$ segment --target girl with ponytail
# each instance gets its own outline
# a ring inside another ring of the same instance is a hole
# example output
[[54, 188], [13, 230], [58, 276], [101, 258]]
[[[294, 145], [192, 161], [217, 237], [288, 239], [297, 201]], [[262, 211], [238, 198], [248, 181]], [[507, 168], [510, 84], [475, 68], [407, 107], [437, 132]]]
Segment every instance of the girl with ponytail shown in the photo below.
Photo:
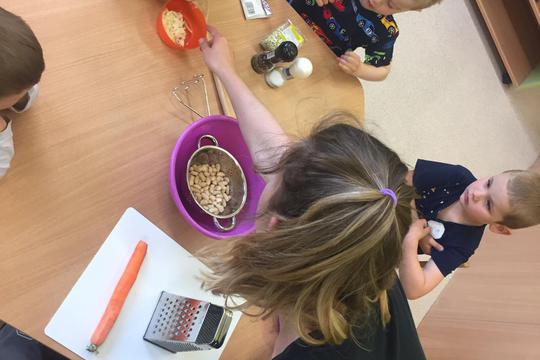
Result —
[[275, 359], [420, 359], [424, 358], [407, 302], [395, 273], [401, 255], [401, 242], [411, 223], [411, 202], [414, 197], [414, 190], [404, 183], [408, 170], [397, 154], [375, 138], [359, 128], [357, 119], [347, 112], [337, 112], [329, 115], [304, 139], [292, 143], [269, 112], [255, 97], [234, 71], [226, 40], [210, 25], [211, 41], [201, 39], [200, 44], [206, 64], [219, 77], [229, 94], [248, 148], [267, 185], [261, 197], [256, 232], [245, 237], [228, 240], [224, 247], [204, 249], [200, 254], [212, 271], [205, 275], [205, 287], [228, 298], [241, 297], [246, 301], [240, 304], [228, 301], [231, 308], [257, 307], [261, 311], [256, 316], [272, 316], [279, 320], [279, 329], [274, 348]]

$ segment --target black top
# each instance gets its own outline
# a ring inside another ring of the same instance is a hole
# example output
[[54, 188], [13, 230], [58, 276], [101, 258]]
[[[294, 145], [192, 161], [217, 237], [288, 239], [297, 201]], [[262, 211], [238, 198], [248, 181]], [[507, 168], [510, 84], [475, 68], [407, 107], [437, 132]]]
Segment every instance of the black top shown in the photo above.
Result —
[[[391, 320], [384, 329], [377, 318], [378, 327], [373, 330], [373, 335], [366, 340], [361, 340], [362, 347], [358, 346], [351, 338], [338, 346], [329, 345], [317, 346], [309, 346], [299, 339], [290, 344], [283, 352], [276, 356], [273, 360], [372, 360], [410, 360], [425, 359], [408, 303], [398, 279], [394, 285], [388, 292], [389, 306]], [[317, 331], [311, 335], [317, 337]], [[356, 335], [361, 339], [361, 334]]]
[[442, 210], [458, 200], [469, 184], [477, 180], [470, 171], [462, 166], [424, 160], [419, 159], [416, 164], [413, 177], [413, 185], [421, 198], [416, 200], [416, 206], [419, 216], [429, 220], [434, 220], [444, 225], [444, 232], [441, 238], [436, 240], [445, 248], [442, 252], [432, 248], [431, 257], [443, 275], [447, 275], [469, 259], [478, 247], [486, 225], [478, 226], [465, 225], [438, 219], [438, 213]]
[[289, 4], [300, 14], [312, 29], [330, 48], [339, 57], [347, 51], [361, 47], [365, 49], [365, 63], [378, 67], [390, 64], [393, 54], [394, 43], [399, 34], [399, 30], [393, 16], [385, 16], [363, 8], [359, 0], [337, 0], [333, 3], [319, 8], [315, 0], [288, 0]]

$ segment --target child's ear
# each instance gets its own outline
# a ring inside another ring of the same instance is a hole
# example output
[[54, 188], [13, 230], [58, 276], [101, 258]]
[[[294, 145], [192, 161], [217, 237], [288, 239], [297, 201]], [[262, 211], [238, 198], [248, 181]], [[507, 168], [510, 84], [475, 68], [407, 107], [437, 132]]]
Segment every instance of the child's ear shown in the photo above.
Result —
[[268, 230], [272, 230], [276, 227], [279, 222], [279, 219], [275, 216], [271, 216], [271, 217], [268, 224]]
[[496, 223], [494, 223], [489, 225], [489, 230], [497, 234], [506, 235], [511, 235], [512, 232], [510, 228], [505, 225]]

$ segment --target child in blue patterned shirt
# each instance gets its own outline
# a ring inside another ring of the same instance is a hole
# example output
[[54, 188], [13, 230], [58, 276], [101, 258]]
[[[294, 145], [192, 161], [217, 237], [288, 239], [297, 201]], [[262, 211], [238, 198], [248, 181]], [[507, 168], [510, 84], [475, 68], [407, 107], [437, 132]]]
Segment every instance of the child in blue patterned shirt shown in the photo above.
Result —
[[[316, 34], [322, 39], [339, 58], [338, 65], [345, 72], [361, 79], [372, 81], [380, 81], [386, 78], [390, 70], [390, 64], [392, 59], [394, 44], [399, 34], [399, 29], [392, 15], [396, 13], [415, 10], [421, 10], [441, 1], [442, 0], [288, 0], [289, 4], [299, 13]], [[364, 62], [354, 50], [360, 47], [365, 49], [365, 57]]]

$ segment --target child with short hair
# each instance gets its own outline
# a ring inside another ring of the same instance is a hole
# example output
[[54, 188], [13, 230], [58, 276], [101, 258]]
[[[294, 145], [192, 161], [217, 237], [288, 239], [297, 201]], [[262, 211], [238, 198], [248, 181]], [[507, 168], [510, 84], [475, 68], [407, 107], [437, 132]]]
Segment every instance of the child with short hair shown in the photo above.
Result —
[[[397, 13], [414, 10], [419, 11], [443, 0], [288, 0], [289, 4], [294, 8], [312, 29], [330, 48], [339, 57], [338, 65], [345, 72], [364, 80], [373, 81], [380, 81], [385, 79], [389, 73], [393, 54], [394, 44], [399, 34], [399, 30], [393, 15]], [[365, 49], [365, 55], [364, 62], [354, 50], [360, 47]]]
[[[462, 166], [423, 160], [418, 160], [413, 173], [409, 178], [419, 195], [415, 202], [418, 215], [423, 218], [414, 222], [402, 245], [403, 255], [400, 265], [400, 278], [408, 298], [413, 299], [419, 298], [429, 292], [449, 274], [472, 256], [479, 245], [486, 224], [492, 232], [509, 236], [512, 230], [532, 226], [540, 223], [540, 174], [530, 170], [512, 170], [477, 180], [469, 170]], [[419, 244], [424, 253], [431, 254], [431, 258], [422, 269], [417, 258]]]
[[237, 307], [244, 310], [251, 305], [259, 306], [261, 316], [271, 316], [279, 319], [273, 355], [275, 360], [298, 359], [425, 359], [407, 302], [395, 273], [401, 254], [401, 241], [411, 222], [410, 204], [414, 196], [412, 187], [404, 183], [408, 169], [395, 152], [358, 127], [358, 121], [348, 113], [333, 113], [307, 137], [294, 142], [287, 137], [277, 121], [259, 101], [235, 72], [227, 42], [213, 27], [208, 26], [212, 41], [201, 39], [200, 44], [206, 64], [219, 78], [230, 96], [243, 137], [255, 162], [267, 184], [260, 198], [256, 232], [243, 238], [229, 239], [217, 249], [211, 247], [204, 254], [212, 273], [207, 275], [205, 286], [219, 294], [242, 297], [247, 302]]
[[0, 178], [4, 175], [9, 167], [14, 151], [10, 119], [5, 110], [10, 110], [16, 112], [24, 112], [29, 108], [37, 96], [38, 92], [38, 86], [44, 67], [43, 53], [39, 42], [30, 28], [20, 17], [0, 7]]

